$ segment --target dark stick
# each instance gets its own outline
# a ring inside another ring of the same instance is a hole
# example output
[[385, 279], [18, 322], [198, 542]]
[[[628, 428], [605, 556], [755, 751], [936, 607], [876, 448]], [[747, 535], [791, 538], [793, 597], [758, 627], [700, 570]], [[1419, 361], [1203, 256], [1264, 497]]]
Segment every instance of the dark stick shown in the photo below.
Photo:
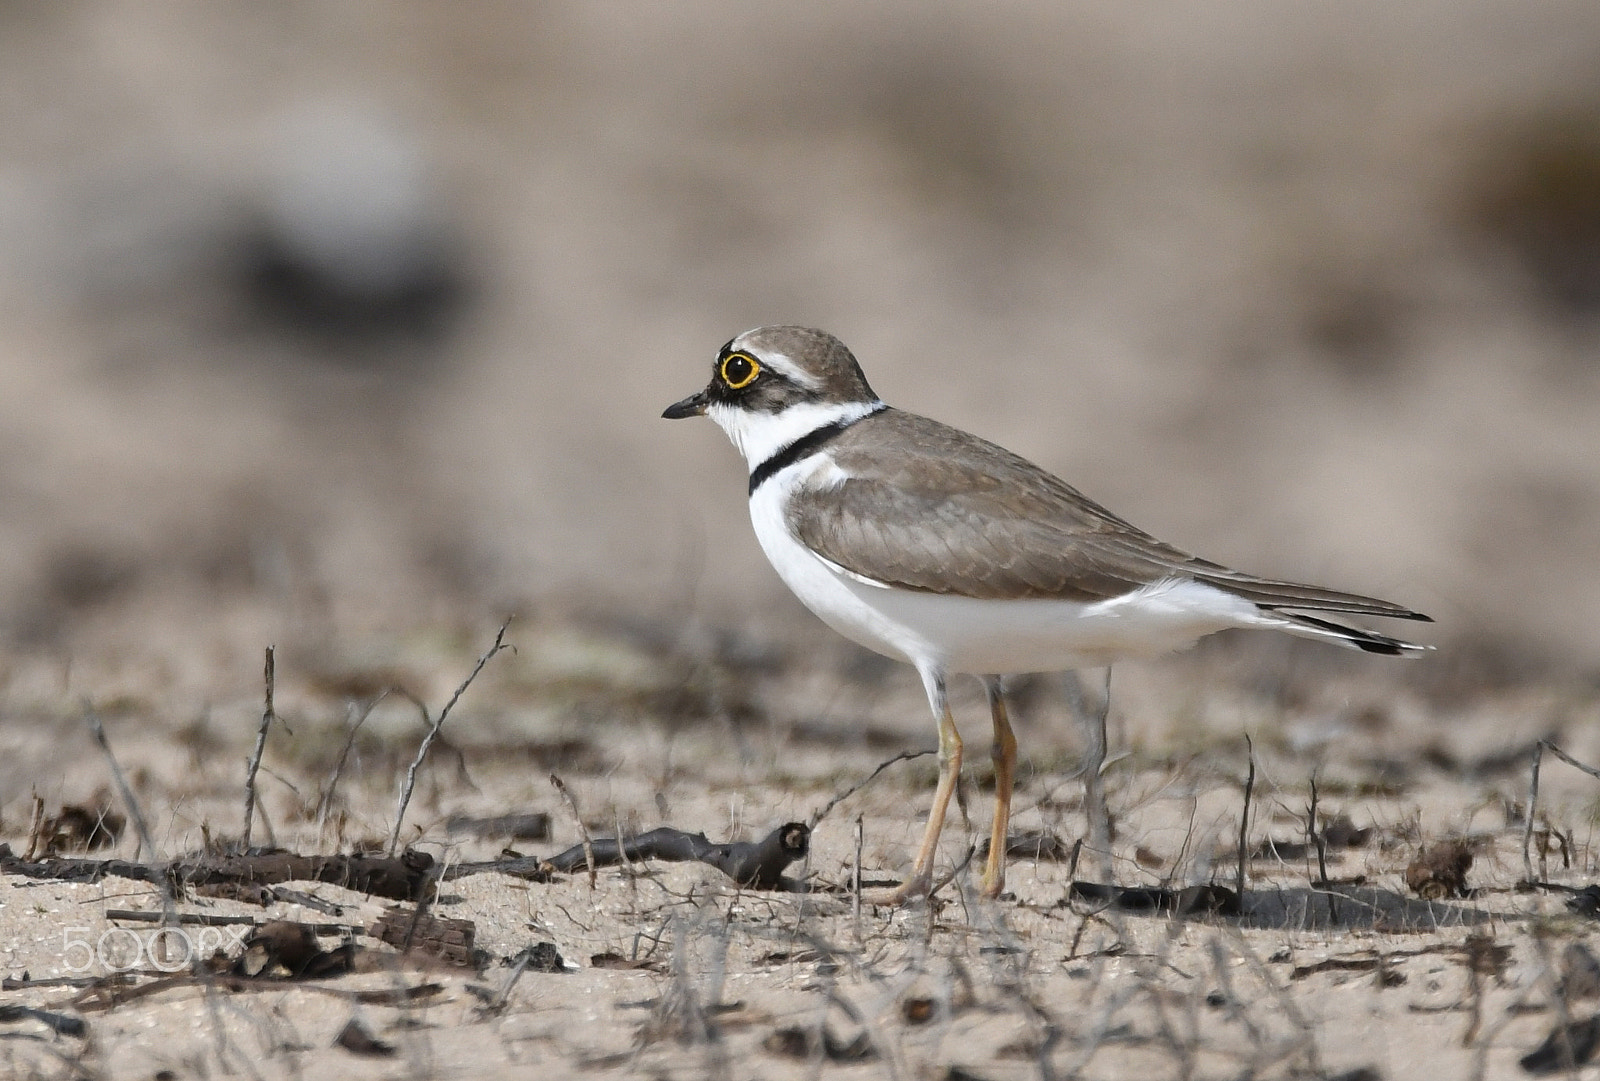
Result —
[[1245, 737], [1247, 745], [1248, 768], [1244, 791], [1244, 804], [1240, 822], [1236, 879], [1236, 893], [1242, 906], [1244, 898], [1246, 881], [1248, 824], [1255, 777], [1255, 770], [1253, 752], [1253, 743], [1248, 733]]
[[1325, 885], [1328, 881], [1326, 862], [1326, 838], [1318, 828], [1317, 821], [1318, 797], [1317, 770], [1313, 769], [1310, 779], [1310, 803], [1308, 811], [1308, 839], [1314, 848], [1316, 854], [1319, 874], [1318, 885]]
[[291, 853], [207, 856], [153, 864], [116, 860], [53, 858], [30, 862], [17, 859], [0, 847], [0, 874], [70, 882], [94, 882], [112, 876], [151, 882], [168, 893], [173, 880], [201, 887], [221, 882], [261, 887], [289, 881], [322, 881], [361, 892], [401, 900], [412, 900], [423, 896], [436, 871], [431, 857], [423, 853], [408, 853], [398, 858], [359, 854], [320, 856], [302, 856]]
[[389, 856], [393, 856], [397, 848], [404, 817], [413, 793], [416, 774], [453, 708], [490, 659], [503, 649], [508, 648], [503, 642], [510, 620], [501, 625], [492, 645], [478, 660], [472, 671], [458, 687], [432, 724], [420, 745], [416, 756], [408, 768], [398, 804], [395, 822], [388, 849]]
[[[759, 841], [713, 843], [702, 833], [692, 833], [666, 826], [627, 838], [594, 837], [538, 862], [540, 869], [570, 874], [588, 866], [596, 868], [641, 860], [700, 861], [718, 868], [742, 886], [763, 889], [783, 889], [795, 886], [781, 875], [788, 866], [805, 857], [809, 849], [810, 830], [802, 823], [784, 823]], [[461, 865], [460, 873], [504, 869], [509, 865], [526, 866], [526, 860]]]
[[864, 839], [864, 824], [862, 814], [857, 814], [855, 821], [855, 857], [852, 876], [852, 917], [858, 936], [860, 929], [862, 859]]
[[268, 645], [265, 651], [264, 674], [264, 707], [253, 753], [247, 768], [241, 849], [247, 852], [250, 846], [257, 797], [256, 788], [256, 776], [259, 769], [270, 725], [275, 716], [274, 701], [275, 677], [275, 646]]
[[1531, 845], [1536, 814], [1542, 753], [1546, 745], [1545, 741], [1540, 740], [1535, 743], [1532, 756], [1530, 794], [1525, 814], [1525, 827], [1522, 850], [1526, 882], [1535, 882], [1531, 858]]

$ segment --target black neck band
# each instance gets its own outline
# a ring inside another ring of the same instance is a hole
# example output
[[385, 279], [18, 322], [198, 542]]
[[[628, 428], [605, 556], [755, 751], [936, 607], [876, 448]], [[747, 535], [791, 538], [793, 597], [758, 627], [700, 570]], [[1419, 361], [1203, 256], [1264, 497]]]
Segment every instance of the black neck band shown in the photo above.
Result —
[[840, 420], [820, 427], [782, 448], [761, 462], [750, 472], [748, 492], [752, 496], [769, 479], [780, 471], [814, 453], [858, 421], [885, 408], [881, 404], [869, 412], [853, 418]]

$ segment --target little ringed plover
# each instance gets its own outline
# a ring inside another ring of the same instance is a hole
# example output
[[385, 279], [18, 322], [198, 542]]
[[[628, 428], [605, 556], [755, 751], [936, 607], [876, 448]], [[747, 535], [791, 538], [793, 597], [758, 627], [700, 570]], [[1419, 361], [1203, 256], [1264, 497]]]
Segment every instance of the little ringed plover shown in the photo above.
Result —
[[721, 347], [707, 387], [664, 410], [668, 420], [707, 415], [724, 430], [749, 464], [749, 507], [757, 540], [782, 580], [820, 619], [858, 644], [916, 667], [938, 724], [941, 773], [912, 874], [889, 898], [898, 903], [929, 891], [936, 846], [961, 763], [962, 745], [947, 702], [946, 681], [952, 673], [976, 674], [985, 685], [992, 716], [996, 803], [982, 889], [991, 898], [1001, 892], [1016, 752], [1000, 677], [1010, 674], [1096, 667], [1184, 648], [1202, 636], [1228, 628], [1268, 628], [1378, 654], [1411, 655], [1426, 648], [1327, 618], [1323, 613], [1425, 620], [1429, 617], [1383, 600], [1241, 573], [1170, 546], [1108, 511], [1042, 468], [978, 436], [884, 404], [871, 389], [850, 350], [826, 332], [795, 326], [767, 326], [745, 332]]

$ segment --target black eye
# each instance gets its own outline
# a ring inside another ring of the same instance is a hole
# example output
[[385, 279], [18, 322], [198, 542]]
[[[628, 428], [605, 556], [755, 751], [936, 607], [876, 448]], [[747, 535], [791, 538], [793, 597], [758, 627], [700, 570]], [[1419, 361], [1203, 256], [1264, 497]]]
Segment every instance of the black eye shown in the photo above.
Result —
[[760, 367], [754, 359], [745, 353], [733, 353], [723, 360], [720, 369], [721, 379], [729, 389], [739, 390], [751, 384], [760, 373]]

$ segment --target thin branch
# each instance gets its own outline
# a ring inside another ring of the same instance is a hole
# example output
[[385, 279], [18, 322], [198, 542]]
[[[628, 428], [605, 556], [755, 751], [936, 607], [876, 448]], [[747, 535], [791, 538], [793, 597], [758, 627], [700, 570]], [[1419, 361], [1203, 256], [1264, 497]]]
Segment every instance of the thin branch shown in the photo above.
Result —
[[[579, 832], [589, 876], [590, 890], [596, 889], [597, 879], [597, 865], [592, 838], [580, 814], [574, 798], [561, 778], [553, 772], [549, 779], [561, 796], [565, 805], [572, 817]], [[617, 842], [620, 848], [623, 839], [619, 835]]]
[[139, 845], [134, 857], [137, 862], [147, 849], [153, 859], [157, 853], [144, 815], [111, 748], [99, 717], [92, 708], [86, 706], [86, 721], [93, 737], [106, 757], [119, 793], [127, 807], [138, 833]]
[[485, 1014], [497, 1014], [503, 1011], [511, 993], [531, 962], [534, 950], [530, 947], [522, 951], [513, 970], [502, 987], [484, 1009]]
[[472, 671], [458, 687], [432, 724], [420, 745], [416, 756], [408, 768], [398, 804], [396, 816], [388, 850], [389, 855], [393, 856], [397, 848], [405, 814], [412, 796], [417, 772], [439, 734], [445, 721], [453, 708], [490, 659], [503, 649], [512, 648], [505, 645], [503, 641], [510, 620], [501, 625], [492, 645], [478, 660]]
[[[969, 845], [965, 855], [949, 872], [931, 885], [928, 891], [927, 897], [930, 902], [936, 893], [955, 880], [969, 865], [975, 856], [977, 849], [977, 845]], [[930, 913], [934, 911], [933, 907], [930, 903], [929, 908]]]
[[1255, 766], [1252, 741], [1250, 736], [1246, 733], [1248, 768], [1244, 791], [1244, 803], [1240, 821], [1236, 877], [1236, 893], [1242, 906], [1245, 893], [1248, 852], [1248, 824], [1255, 777]]
[[1565, 762], [1594, 778], [1600, 779], [1600, 769], [1586, 765], [1573, 757], [1549, 740], [1540, 740], [1539, 744]]
[[1532, 755], [1530, 790], [1529, 800], [1525, 812], [1525, 826], [1522, 849], [1522, 853], [1525, 873], [1524, 880], [1528, 882], [1535, 881], [1531, 857], [1531, 846], [1535, 820], [1538, 796], [1542, 753], [1547, 744], [1542, 739], [1535, 743]]
[[852, 918], [858, 940], [860, 935], [862, 864], [864, 837], [864, 824], [862, 815], [858, 814], [855, 819], [855, 856], [851, 881], [852, 893]]
[[320, 839], [335, 792], [360, 729], [378, 705], [394, 692], [392, 687], [383, 691], [364, 705], [351, 728], [318, 802], [315, 812], [316, 833]]
[[[1565, 763], [1596, 779], [1600, 779], [1600, 770], [1580, 762], [1550, 740], [1540, 738], [1534, 746], [1530, 782], [1530, 792], [1526, 815], [1523, 842], [1523, 858], [1526, 882], [1535, 882], [1530, 852], [1536, 817], [1542, 751], [1548, 750]], [[1541, 862], [1544, 857], [1545, 847], [1541, 845]]]
[[28, 846], [24, 860], [33, 861], [36, 855], [42, 855], [45, 842], [43, 837], [44, 811], [44, 801], [35, 790], [32, 797], [32, 808]]
[[1308, 811], [1308, 838], [1312, 845], [1316, 854], [1318, 869], [1318, 885], [1326, 885], [1329, 881], [1326, 864], [1327, 842], [1325, 834], [1318, 827], [1318, 771], [1313, 769], [1310, 779], [1310, 801]]
[[1084, 766], [1085, 800], [1089, 837], [1088, 849], [1095, 866], [1095, 872], [1110, 883], [1114, 874], [1111, 847], [1111, 823], [1103, 776], [1108, 750], [1108, 721], [1111, 703], [1111, 684], [1112, 668], [1108, 665], [1105, 670], [1104, 700], [1090, 730], [1090, 746]]
[[256, 777], [264, 751], [269, 728], [275, 717], [274, 699], [275, 681], [275, 647], [270, 645], [265, 648], [264, 677], [264, 707], [253, 753], [248, 763], [246, 780], [241, 849], [247, 851], [250, 846], [254, 815], [257, 800]]
[[[140, 805], [134, 795], [122, 769], [111, 748], [100, 719], [91, 706], [85, 704], [86, 721], [93, 737], [106, 757], [115, 783], [133, 821], [139, 837], [139, 844], [135, 854], [135, 861], [139, 860], [144, 851], [148, 850], [152, 859], [157, 858], [157, 852]], [[174, 921], [176, 909], [169, 877], [164, 871], [154, 876], [162, 898], [163, 910], [169, 924]]]
[[821, 809], [813, 813], [806, 825], [814, 830], [818, 823], [838, 804], [851, 796], [871, 782], [888, 767], [898, 762], [917, 758], [936, 753], [932, 750], [920, 750], [922, 751], [903, 752], [894, 756], [879, 764], [866, 778], [830, 799]]

